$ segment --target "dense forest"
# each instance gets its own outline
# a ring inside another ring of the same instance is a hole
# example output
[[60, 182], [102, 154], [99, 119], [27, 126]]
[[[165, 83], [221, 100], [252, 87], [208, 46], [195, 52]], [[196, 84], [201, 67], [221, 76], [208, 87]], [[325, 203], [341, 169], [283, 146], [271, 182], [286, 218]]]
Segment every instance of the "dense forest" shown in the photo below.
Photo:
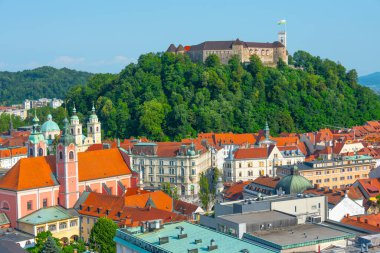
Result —
[[92, 74], [85, 72], [67, 69], [68, 68], [57, 69], [50, 67], [41, 67], [31, 70], [27, 70], [19, 72], [10, 72], [4, 71], [0, 72], [0, 105], [9, 105], [22, 103], [24, 99], [28, 98], [31, 99], [36, 99], [45, 97], [50, 98], [65, 98], [67, 91], [72, 87], [78, 85], [84, 85], [92, 75]]
[[184, 137], [195, 136], [197, 132], [256, 132], [264, 126], [267, 119], [273, 135], [284, 131], [291, 132], [295, 131], [300, 132], [317, 130], [326, 124], [348, 126], [363, 124], [366, 120], [380, 119], [380, 99], [371, 89], [358, 85], [356, 70], [347, 71], [344, 66], [327, 59], [315, 57], [304, 51], [298, 51], [288, 60], [292, 67], [280, 62], [276, 68], [265, 67], [257, 57], [253, 56], [248, 64], [241, 64], [237, 58], [233, 58], [226, 66], [221, 64], [218, 57], [214, 55], [209, 56], [205, 63], [194, 63], [185, 55], [177, 55], [169, 53], [150, 53], [141, 56], [136, 64], [130, 64], [117, 75], [105, 74], [94, 75], [85, 86], [76, 86], [69, 91], [68, 96], [76, 105], [78, 111], [89, 115], [93, 100], [96, 104], [97, 113], [100, 118], [105, 136], [114, 137], [146, 136], [155, 140], [178, 140]]

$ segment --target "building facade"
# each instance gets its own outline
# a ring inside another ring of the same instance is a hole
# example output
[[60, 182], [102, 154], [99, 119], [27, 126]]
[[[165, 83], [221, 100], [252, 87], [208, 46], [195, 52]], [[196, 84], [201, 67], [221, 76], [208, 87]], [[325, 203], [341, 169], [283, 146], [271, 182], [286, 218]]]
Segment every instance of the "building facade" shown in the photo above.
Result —
[[142, 176], [143, 182], [145, 186], [161, 187], [162, 183], [170, 183], [173, 187], [177, 187], [178, 193], [182, 195], [190, 195], [197, 194], [199, 190], [198, 182], [199, 182], [200, 173], [204, 172], [211, 167], [211, 152], [199, 143], [195, 144], [194, 143], [188, 144], [177, 142], [159, 142], [155, 143], [147, 142], [141, 142], [134, 145], [130, 151], [131, 163], [134, 169], [140, 171]]
[[[316, 188], [327, 187], [334, 189], [340, 188], [344, 188], [353, 184], [357, 179], [366, 179], [374, 165], [373, 158], [369, 156], [361, 155], [357, 155], [353, 156], [347, 156], [332, 160], [314, 160], [314, 161], [297, 164], [300, 175], [308, 179]], [[294, 167], [293, 165], [284, 165], [276, 167], [276, 172], [277, 176], [282, 177], [289, 175]]]

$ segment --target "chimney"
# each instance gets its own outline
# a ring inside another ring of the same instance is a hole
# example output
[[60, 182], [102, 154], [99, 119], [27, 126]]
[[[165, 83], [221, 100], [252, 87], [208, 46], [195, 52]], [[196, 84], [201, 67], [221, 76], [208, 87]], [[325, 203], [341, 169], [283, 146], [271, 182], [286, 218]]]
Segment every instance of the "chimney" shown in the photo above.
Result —
[[361, 221], [360, 216], [357, 216], [357, 222], [360, 223]]
[[347, 213], [346, 216], [348, 219], [350, 217], [349, 213]]

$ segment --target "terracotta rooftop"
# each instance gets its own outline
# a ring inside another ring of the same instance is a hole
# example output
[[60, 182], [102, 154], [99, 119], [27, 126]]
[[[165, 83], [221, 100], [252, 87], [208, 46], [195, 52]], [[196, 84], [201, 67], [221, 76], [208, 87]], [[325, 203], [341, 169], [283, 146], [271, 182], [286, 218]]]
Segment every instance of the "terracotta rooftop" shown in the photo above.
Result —
[[235, 159], [252, 159], [267, 158], [269, 154], [268, 153], [268, 148], [240, 148], [235, 151], [234, 156]]
[[380, 214], [369, 214], [369, 215], [349, 216], [346, 215], [341, 221], [343, 223], [352, 226], [360, 228], [378, 233], [380, 233]]
[[242, 195], [243, 189], [244, 191], [244, 186], [247, 185], [253, 181], [246, 181], [244, 182], [239, 182], [232, 185], [226, 190], [225, 190], [224, 194], [224, 198], [231, 200], [235, 200], [239, 199]]
[[339, 203], [344, 197], [346, 192], [348, 192], [347, 194], [350, 199], [354, 200], [363, 199], [362, 195], [358, 189], [352, 186], [348, 188], [332, 189], [325, 188], [313, 189], [309, 189], [304, 192], [306, 194], [311, 193], [309, 194], [321, 195], [326, 196], [328, 200], [328, 203], [335, 205]]
[[[111, 219], [119, 222], [119, 225], [132, 226], [132, 227], [140, 225], [142, 221], [162, 219], [164, 223], [176, 221], [186, 220], [186, 217], [169, 211], [160, 209], [151, 205], [146, 205], [131, 207], [133, 206], [128, 206], [126, 199], [130, 197], [105, 195], [93, 192], [89, 192], [78, 208], [78, 212], [83, 215], [98, 217], [102, 217], [106, 216]], [[155, 201], [160, 203], [161, 199], [156, 198]]]
[[[43, 157], [33, 157], [20, 159], [0, 180], [0, 189], [19, 190], [23, 190], [35, 188], [39, 188], [58, 185], [55, 175], [56, 169], [56, 160], [55, 156], [47, 156]], [[107, 150], [102, 150], [78, 153], [78, 173], [79, 181], [85, 181], [102, 178], [131, 174], [131, 171], [124, 157], [118, 149], [109, 149]]]
[[252, 183], [267, 187], [272, 188], [274, 189], [279, 181], [280, 181], [280, 178], [276, 177], [275, 178], [267, 176], [263, 176], [256, 178]]
[[199, 207], [199, 206], [180, 200], [174, 200], [174, 210], [184, 215], [192, 215]]

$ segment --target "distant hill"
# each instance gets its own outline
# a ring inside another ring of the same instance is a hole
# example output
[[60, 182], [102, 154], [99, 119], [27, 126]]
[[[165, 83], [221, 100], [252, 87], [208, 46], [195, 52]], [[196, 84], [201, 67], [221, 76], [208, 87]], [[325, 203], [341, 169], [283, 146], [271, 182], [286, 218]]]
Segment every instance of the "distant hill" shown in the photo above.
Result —
[[25, 99], [36, 99], [44, 97], [51, 98], [65, 98], [67, 91], [72, 87], [78, 85], [84, 85], [93, 74], [86, 72], [78, 71], [65, 68], [59, 69], [51, 67], [41, 67], [35, 69], [16, 72], [0, 71], [0, 105], [8, 105], [21, 103]]
[[367, 120], [380, 119], [380, 98], [374, 91], [357, 83], [357, 74], [355, 70], [348, 70], [339, 63], [313, 56], [306, 52], [298, 51], [289, 59], [296, 68], [289, 67], [280, 61], [277, 68], [265, 67], [257, 56], [253, 56], [250, 63], [242, 64], [237, 56], [225, 65], [220, 63], [220, 59], [215, 55], [209, 56], [205, 63], [192, 62], [188, 56], [169, 53], [145, 54], [140, 56], [137, 64], [130, 64], [117, 75], [96, 74], [86, 85], [72, 88], [67, 96], [74, 102], [78, 111], [88, 115], [93, 100], [102, 125], [104, 136], [111, 138], [137, 136], [145, 136], [153, 140], [179, 140], [193, 136], [200, 132], [256, 132], [263, 128], [267, 120], [272, 133], [314, 131], [326, 126], [325, 124], [350, 126], [363, 124]]
[[361, 84], [371, 88], [377, 92], [380, 93], [380, 72], [377, 72], [364, 76], [359, 77], [358, 82]]

